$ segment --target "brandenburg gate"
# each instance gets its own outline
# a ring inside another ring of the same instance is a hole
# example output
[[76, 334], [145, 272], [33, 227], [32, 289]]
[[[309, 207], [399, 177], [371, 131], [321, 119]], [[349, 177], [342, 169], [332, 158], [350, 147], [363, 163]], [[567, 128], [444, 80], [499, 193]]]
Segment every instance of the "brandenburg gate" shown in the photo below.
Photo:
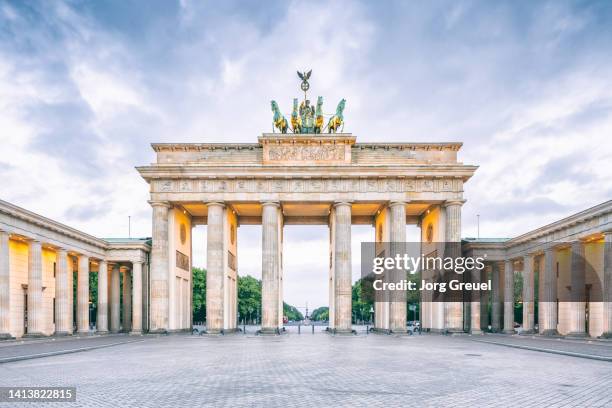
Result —
[[[317, 224], [329, 226], [329, 275], [330, 329], [336, 333], [351, 332], [351, 224], [374, 225], [373, 242], [405, 242], [407, 224], [420, 225], [422, 242], [461, 242], [461, 209], [464, 202], [463, 186], [478, 167], [461, 163], [457, 157], [462, 143], [356, 143], [356, 137], [349, 133], [286, 133], [275, 118], [275, 123], [282, 133], [263, 133], [254, 144], [153, 144], [157, 157], [153, 164], [136, 168], [150, 185], [150, 201], [153, 211], [153, 225], [150, 279], [150, 332], [182, 331], [190, 328], [191, 304], [191, 230], [196, 225], [207, 225], [207, 332], [214, 333], [237, 330], [237, 228], [241, 225], [262, 224], [262, 333], [278, 333], [283, 323], [283, 226], [293, 224]], [[431, 303], [422, 307], [432, 329], [463, 331], [463, 305], [459, 302], [441, 313], [436, 309], [445, 308], [444, 303]], [[375, 307], [375, 327], [383, 330], [406, 331], [406, 305], [402, 304], [377, 303]]]

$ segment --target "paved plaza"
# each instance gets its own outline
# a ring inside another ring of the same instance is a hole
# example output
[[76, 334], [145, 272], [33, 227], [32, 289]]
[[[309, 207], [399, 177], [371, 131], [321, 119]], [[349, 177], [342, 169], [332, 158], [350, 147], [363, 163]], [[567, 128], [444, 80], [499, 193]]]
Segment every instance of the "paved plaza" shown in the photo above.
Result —
[[[608, 406], [612, 405], [612, 363], [603, 361], [526, 350], [475, 341], [473, 337], [428, 335], [399, 337], [378, 335], [340, 336], [334, 337], [318, 332], [313, 335], [292, 333], [278, 337], [239, 335], [213, 337], [184, 335], [139, 337], [137, 341], [82, 352], [0, 364], [0, 386], [77, 386], [77, 402], [60, 404], [64, 406], [102, 407], [217, 406], [378, 406], [382, 407], [415, 405], [422, 406]], [[609, 351], [610, 343], [594, 345]], [[494, 342], [497, 336], [484, 336]], [[580, 350], [580, 343], [575, 343], [574, 350]]]

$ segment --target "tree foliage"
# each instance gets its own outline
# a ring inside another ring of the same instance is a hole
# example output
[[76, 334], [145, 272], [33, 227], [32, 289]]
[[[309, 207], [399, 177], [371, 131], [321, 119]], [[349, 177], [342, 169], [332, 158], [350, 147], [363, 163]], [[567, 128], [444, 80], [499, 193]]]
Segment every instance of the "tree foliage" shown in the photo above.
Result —
[[193, 290], [192, 298], [193, 316], [193, 322], [204, 322], [206, 319], [206, 306], [205, 302], [206, 296], [206, 270], [202, 268], [192, 268]]
[[322, 307], [317, 308], [312, 312], [311, 317], [311, 319], [315, 321], [325, 321], [329, 320], [329, 309], [326, 305]]

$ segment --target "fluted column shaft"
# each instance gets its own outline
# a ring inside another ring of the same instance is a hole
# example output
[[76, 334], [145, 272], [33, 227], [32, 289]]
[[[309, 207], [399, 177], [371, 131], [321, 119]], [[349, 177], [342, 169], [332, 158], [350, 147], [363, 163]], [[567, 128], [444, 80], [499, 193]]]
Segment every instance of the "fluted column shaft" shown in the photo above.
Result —
[[168, 223], [168, 216], [170, 205], [165, 202], [151, 202], [153, 213], [152, 238], [151, 263], [150, 276], [150, 332], [155, 333], [162, 333], [167, 331], [169, 320], [169, 245], [168, 238], [169, 234]]
[[206, 298], [206, 328], [208, 333], [220, 333], [224, 328], [224, 283], [225, 278], [224, 257], [224, 213], [225, 205], [221, 203], [207, 203], [208, 210], [207, 223], [207, 272], [206, 281], [207, 285]]
[[75, 327], [75, 313], [74, 309], [75, 295], [74, 279], [75, 265], [75, 261], [74, 257], [69, 255], [68, 258], [68, 320], [69, 334], [73, 334]]
[[56, 307], [55, 310], [55, 335], [67, 335], [71, 333], [70, 306], [69, 296], [73, 295], [69, 291], [69, 274], [68, 255], [66, 249], [58, 249], [57, 254], [55, 288]]
[[[482, 333], [481, 326], [481, 291], [472, 291], [471, 294], [472, 297], [470, 307], [470, 334], [478, 334]], [[475, 284], [479, 284], [481, 280], [481, 269], [474, 268], [470, 271], [471, 277], [471, 283]]]
[[[488, 328], [489, 320], [488, 312], [489, 296], [489, 291], [483, 290], [480, 293], [480, 326], [481, 330]], [[488, 267], [486, 267], [481, 270], [481, 282], [488, 282]]]
[[123, 331], [128, 332], [131, 330], [132, 306], [131, 299], [132, 301], [131, 288], [131, 278], [129, 269], [125, 269], [123, 276], [123, 314], [122, 318], [123, 326]]
[[0, 339], [5, 338], [11, 338], [10, 329], [10, 282], [9, 235], [6, 231], [0, 231]]
[[108, 265], [106, 261], [100, 261], [98, 271], [98, 290], [97, 294], [98, 298], [97, 305], [97, 317], [96, 326], [97, 332], [102, 334], [108, 332]]
[[515, 332], [513, 327], [514, 321], [514, 266], [512, 260], [505, 261], [504, 274], [504, 333], [511, 334]]
[[492, 311], [491, 328], [493, 332], [501, 332], [501, 314], [502, 310], [501, 305], [501, 277], [503, 273], [503, 267], [501, 262], [493, 262], [491, 266], [492, 266], [492, 292], [491, 297], [492, 307]]
[[612, 231], [606, 231], [604, 234], [604, 252], [603, 295], [603, 305], [604, 309], [603, 314], [604, 321], [603, 322], [603, 337], [608, 338], [612, 338]]
[[585, 284], [585, 253], [584, 242], [576, 241], [571, 244], [571, 260], [570, 264], [571, 290], [571, 301], [569, 305], [570, 313], [570, 324], [568, 336], [586, 336], [586, 329], [585, 325], [586, 321]]
[[352, 329], [352, 294], [351, 275], [352, 271], [351, 260], [351, 218], [352, 208], [351, 203], [345, 202], [340, 202], [335, 204], [335, 240], [334, 244], [335, 258], [335, 293], [336, 297], [335, 306], [335, 332], [350, 332]]
[[557, 306], [556, 302], [557, 296], [557, 281], [555, 265], [555, 252], [554, 248], [546, 248], [544, 256], [544, 267], [541, 280], [539, 302], [539, 311], [540, 317], [539, 322], [540, 334], [547, 335], [553, 335], [557, 334]]
[[78, 267], [77, 290], [77, 330], [79, 334], [85, 334], [89, 333], [89, 257], [85, 256], [79, 256]]
[[523, 304], [523, 333], [533, 333], [535, 321], [534, 310], [534, 256], [530, 254], [523, 257], [523, 286], [522, 290]]
[[264, 202], [262, 213], [262, 322], [262, 332], [276, 332], [279, 328], [280, 324], [279, 319], [279, 298], [280, 294], [279, 275], [280, 271], [279, 258], [279, 217], [280, 207], [278, 202]]
[[28, 309], [27, 336], [43, 336], [44, 315], [42, 299], [42, 244], [38, 241], [34, 240], [29, 242], [28, 271], [27, 305]]
[[[446, 214], [445, 217], [445, 232], [446, 250], [445, 257], [461, 257], [461, 251], [460, 247], [461, 237], [461, 212], [462, 200], [453, 200], [445, 203]], [[445, 301], [445, 325], [447, 331], [456, 333], [464, 331], [463, 324], [463, 299], [457, 298], [461, 295], [457, 293], [449, 293], [448, 300]], [[449, 271], [450, 275], [450, 279], [460, 279], [461, 277], [453, 271]]]
[[143, 270], [143, 262], [133, 262], [132, 279], [133, 286], [132, 291], [132, 325], [131, 334], [142, 334], [142, 292]]
[[114, 264], [112, 268], [111, 274], [110, 297], [110, 331], [114, 333], [119, 332], [120, 328], [120, 268], [118, 264]]
[[[406, 231], [406, 219], [405, 202], [391, 202], [389, 206], [390, 216], [390, 234], [391, 256], [399, 255], [402, 257], [405, 251]], [[406, 332], [407, 309], [406, 308], [406, 291], [395, 292], [390, 301], [389, 310], [389, 327], [391, 331], [400, 332]], [[394, 271], [393, 282], [399, 282], [406, 278], [406, 272], [400, 269]], [[350, 224], [349, 226], [349, 234], [350, 232]]]

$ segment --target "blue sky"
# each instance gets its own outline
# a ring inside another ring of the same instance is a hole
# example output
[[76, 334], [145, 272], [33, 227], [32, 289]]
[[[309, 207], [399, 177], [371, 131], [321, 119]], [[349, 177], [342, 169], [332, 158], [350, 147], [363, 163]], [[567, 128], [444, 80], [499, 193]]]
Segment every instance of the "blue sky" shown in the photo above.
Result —
[[[269, 99], [276, 99], [287, 110], [293, 97], [299, 95], [296, 69], [313, 68], [311, 94], [324, 96], [329, 107], [346, 97], [346, 129], [365, 142], [463, 141], [460, 157], [465, 163], [481, 165], [475, 177], [464, 187], [463, 236], [476, 235], [476, 214], [481, 214], [481, 236], [512, 236], [612, 198], [612, 4], [608, 2], [456, 2], [333, 2], [299, 1], [260, 2], [84, 1], [55, 2], [0, 1], [0, 198], [102, 237], [127, 235], [127, 217], [131, 214], [133, 235], [151, 235], [147, 186], [132, 167], [153, 161], [150, 142], [253, 142], [259, 133], [270, 130]], [[311, 269], [324, 270], [326, 255], [312, 264], [300, 261], [297, 248], [326, 249], [326, 229], [289, 230], [286, 254], [295, 253], [294, 262], [289, 264], [295, 285], [307, 282]], [[285, 291], [294, 302], [322, 303], [324, 286], [306, 292], [292, 289]], [[258, 274], [257, 248], [241, 250], [242, 271]], [[258, 229], [246, 229], [238, 238], [258, 244]], [[370, 231], [357, 229], [354, 240], [369, 239]], [[203, 249], [195, 248], [195, 262], [203, 262]]]

